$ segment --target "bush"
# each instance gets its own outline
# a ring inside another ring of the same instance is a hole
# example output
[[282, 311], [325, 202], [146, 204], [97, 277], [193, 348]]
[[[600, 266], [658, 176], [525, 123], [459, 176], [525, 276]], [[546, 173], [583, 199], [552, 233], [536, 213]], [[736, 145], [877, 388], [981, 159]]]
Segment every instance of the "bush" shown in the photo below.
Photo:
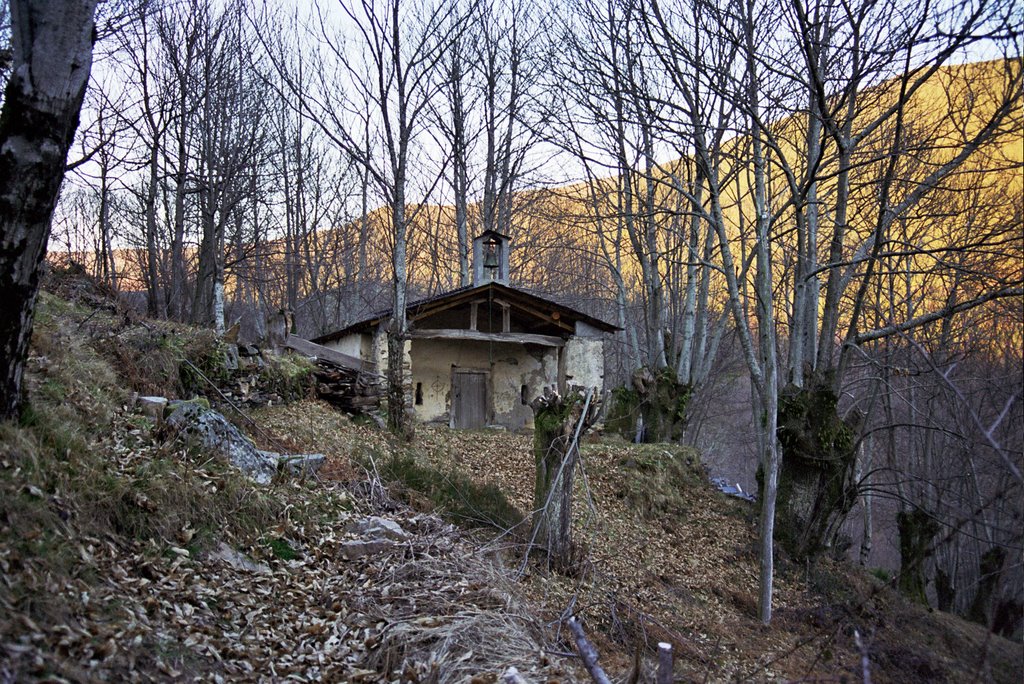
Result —
[[891, 573], [887, 569], [880, 567], [876, 567], [869, 570], [870, 574], [885, 584], [889, 584], [892, 579]]

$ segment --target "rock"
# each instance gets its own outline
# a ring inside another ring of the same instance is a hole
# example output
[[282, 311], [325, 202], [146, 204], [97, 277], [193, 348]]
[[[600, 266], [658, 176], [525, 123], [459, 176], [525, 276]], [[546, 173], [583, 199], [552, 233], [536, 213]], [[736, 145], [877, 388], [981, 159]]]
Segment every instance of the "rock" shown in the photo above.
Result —
[[139, 409], [143, 414], [148, 416], [159, 422], [163, 417], [168, 401], [165, 397], [153, 396], [140, 396], [138, 399], [138, 405]]
[[407, 541], [410, 536], [397, 522], [376, 516], [369, 516], [350, 522], [346, 527], [346, 532], [376, 539], [389, 539], [395, 541]]
[[260, 349], [254, 345], [239, 345], [238, 350], [239, 356], [245, 358], [258, 357], [260, 353]]
[[236, 371], [239, 370], [239, 352], [237, 346], [230, 344], [225, 347], [224, 355], [225, 353], [225, 368], [228, 370], [232, 370]]
[[210, 554], [210, 557], [224, 562], [236, 569], [262, 574], [271, 574], [271, 570], [268, 565], [261, 563], [256, 563], [246, 555], [232, 548], [222, 541], [217, 549]]
[[165, 422], [167, 428], [179, 439], [189, 446], [213, 453], [224, 458], [237, 467], [259, 484], [268, 484], [277, 472], [278, 461], [263, 454], [222, 415], [218, 412], [204, 407], [194, 402], [171, 402], [171, 412]]
[[326, 456], [322, 454], [281, 454], [276, 452], [264, 451], [259, 451], [263, 456], [276, 462], [279, 470], [284, 470], [294, 476], [310, 475], [316, 473], [322, 466], [326, 460]]
[[387, 551], [393, 547], [393, 542], [381, 539], [375, 539], [371, 540], [353, 540], [341, 543], [341, 554], [347, 560], [353, 560], [370, 555], [375, 555]]
[[210, 410], [211, 406], [209, 400], [204, 397], [197, 396], [188, 400], [170, 400], [166, 405], [164, 413], [164, 417], [167, 417], [181, 406], [187, 404], [195, 405], [205, 410]]
[[279, 467], [284, 469], [292, 475], [297, 476], [311, 475], [316, 473], [323, 465], [327, 457], [322, 454], [294, 454], [292, 455], [282, 455], [279, 460]]

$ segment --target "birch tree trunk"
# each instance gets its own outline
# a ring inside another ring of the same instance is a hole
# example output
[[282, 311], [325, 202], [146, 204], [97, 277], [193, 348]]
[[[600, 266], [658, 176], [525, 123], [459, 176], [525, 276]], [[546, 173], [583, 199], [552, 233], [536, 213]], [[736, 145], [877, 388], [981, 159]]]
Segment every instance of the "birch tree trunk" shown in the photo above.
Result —
[[20, 409], [24, 364], [31, 336], [40, 272], [51, 228], [51, 220], [63, 178], [67, 154], [79, 122], [79, 116], [91, 70], [94, 33], [94, 14], [98, 0], [10, 0], [12, 27], [12, 73], [6, 87], [0, 121], [0, 294], [5, 302], [0, 311], [0, 419], [14, 418]]

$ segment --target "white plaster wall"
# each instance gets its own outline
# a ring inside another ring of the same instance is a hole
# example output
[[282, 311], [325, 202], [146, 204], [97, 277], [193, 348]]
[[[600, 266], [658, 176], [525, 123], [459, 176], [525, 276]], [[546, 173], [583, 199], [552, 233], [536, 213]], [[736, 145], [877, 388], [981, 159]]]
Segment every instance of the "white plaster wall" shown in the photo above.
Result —
[[586, 338], [575, 336], [568, 339], [563, 351], [565, 361], [566, 383], [567, 387], [580, 386], [585, 388], [596, 387], [599, 391], [604, 389], [604, 370], [603, 339]]
[[479, 342], [459, 340], [419, 339], [413, 341], [411, 356], [412, 362], [412, 387], [414, 392], [417, 383], [422, 383], [423, 404], [414, 406], [418, 418], [423, 421], [436, 421], [447, 423], [450, 417], [452, 366], [490, 371], [488, 387], [493, 422], [515, 430], [532, 424], [532, 408], [522, 404], [521, 387], [528, 385], [528, 401], [541, 393], [544, 386], [556, 384], [558, 370], [557, 349], [531, 347], [532, 353], [521, 344]]
[[373, 359], [368, 358], [365, 351], [369, 343], [370, 335], [354, 333], [328, 343], [325, 346], [330, 349], [362, 359], [366, 361], [370, 361]]

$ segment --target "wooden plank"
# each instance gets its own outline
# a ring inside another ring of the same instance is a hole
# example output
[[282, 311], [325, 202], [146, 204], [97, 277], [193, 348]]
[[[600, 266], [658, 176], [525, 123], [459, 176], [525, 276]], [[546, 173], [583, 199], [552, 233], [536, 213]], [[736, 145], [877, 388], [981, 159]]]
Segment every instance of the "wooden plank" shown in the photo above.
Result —
[[374, 371], [373, 366], [356, 357], [317, 344], [296, 336], [288, 335], [285, 340], [284, 346], [307, 356], [315, 357], [342, 367], [362, 372]]
[[525, 333], [487, 333], [473, 330], [453, 329], [428, 329], [424, 330], [415, 330], [408, 333], [412, 339], [438, 339], [471, 340], [505, 343], [530, 344], [553, 347], [561, 347], [565, 346], [565, 340], [559, 337], [545, 335]]
[[481, 428], [486, 424], [487, 406], [487, 375], [486, 371], [468, 370], [463, 371], [455, 370], [452, 375], [452, 419], [453, 427], [461, 429], [474, 429]]

